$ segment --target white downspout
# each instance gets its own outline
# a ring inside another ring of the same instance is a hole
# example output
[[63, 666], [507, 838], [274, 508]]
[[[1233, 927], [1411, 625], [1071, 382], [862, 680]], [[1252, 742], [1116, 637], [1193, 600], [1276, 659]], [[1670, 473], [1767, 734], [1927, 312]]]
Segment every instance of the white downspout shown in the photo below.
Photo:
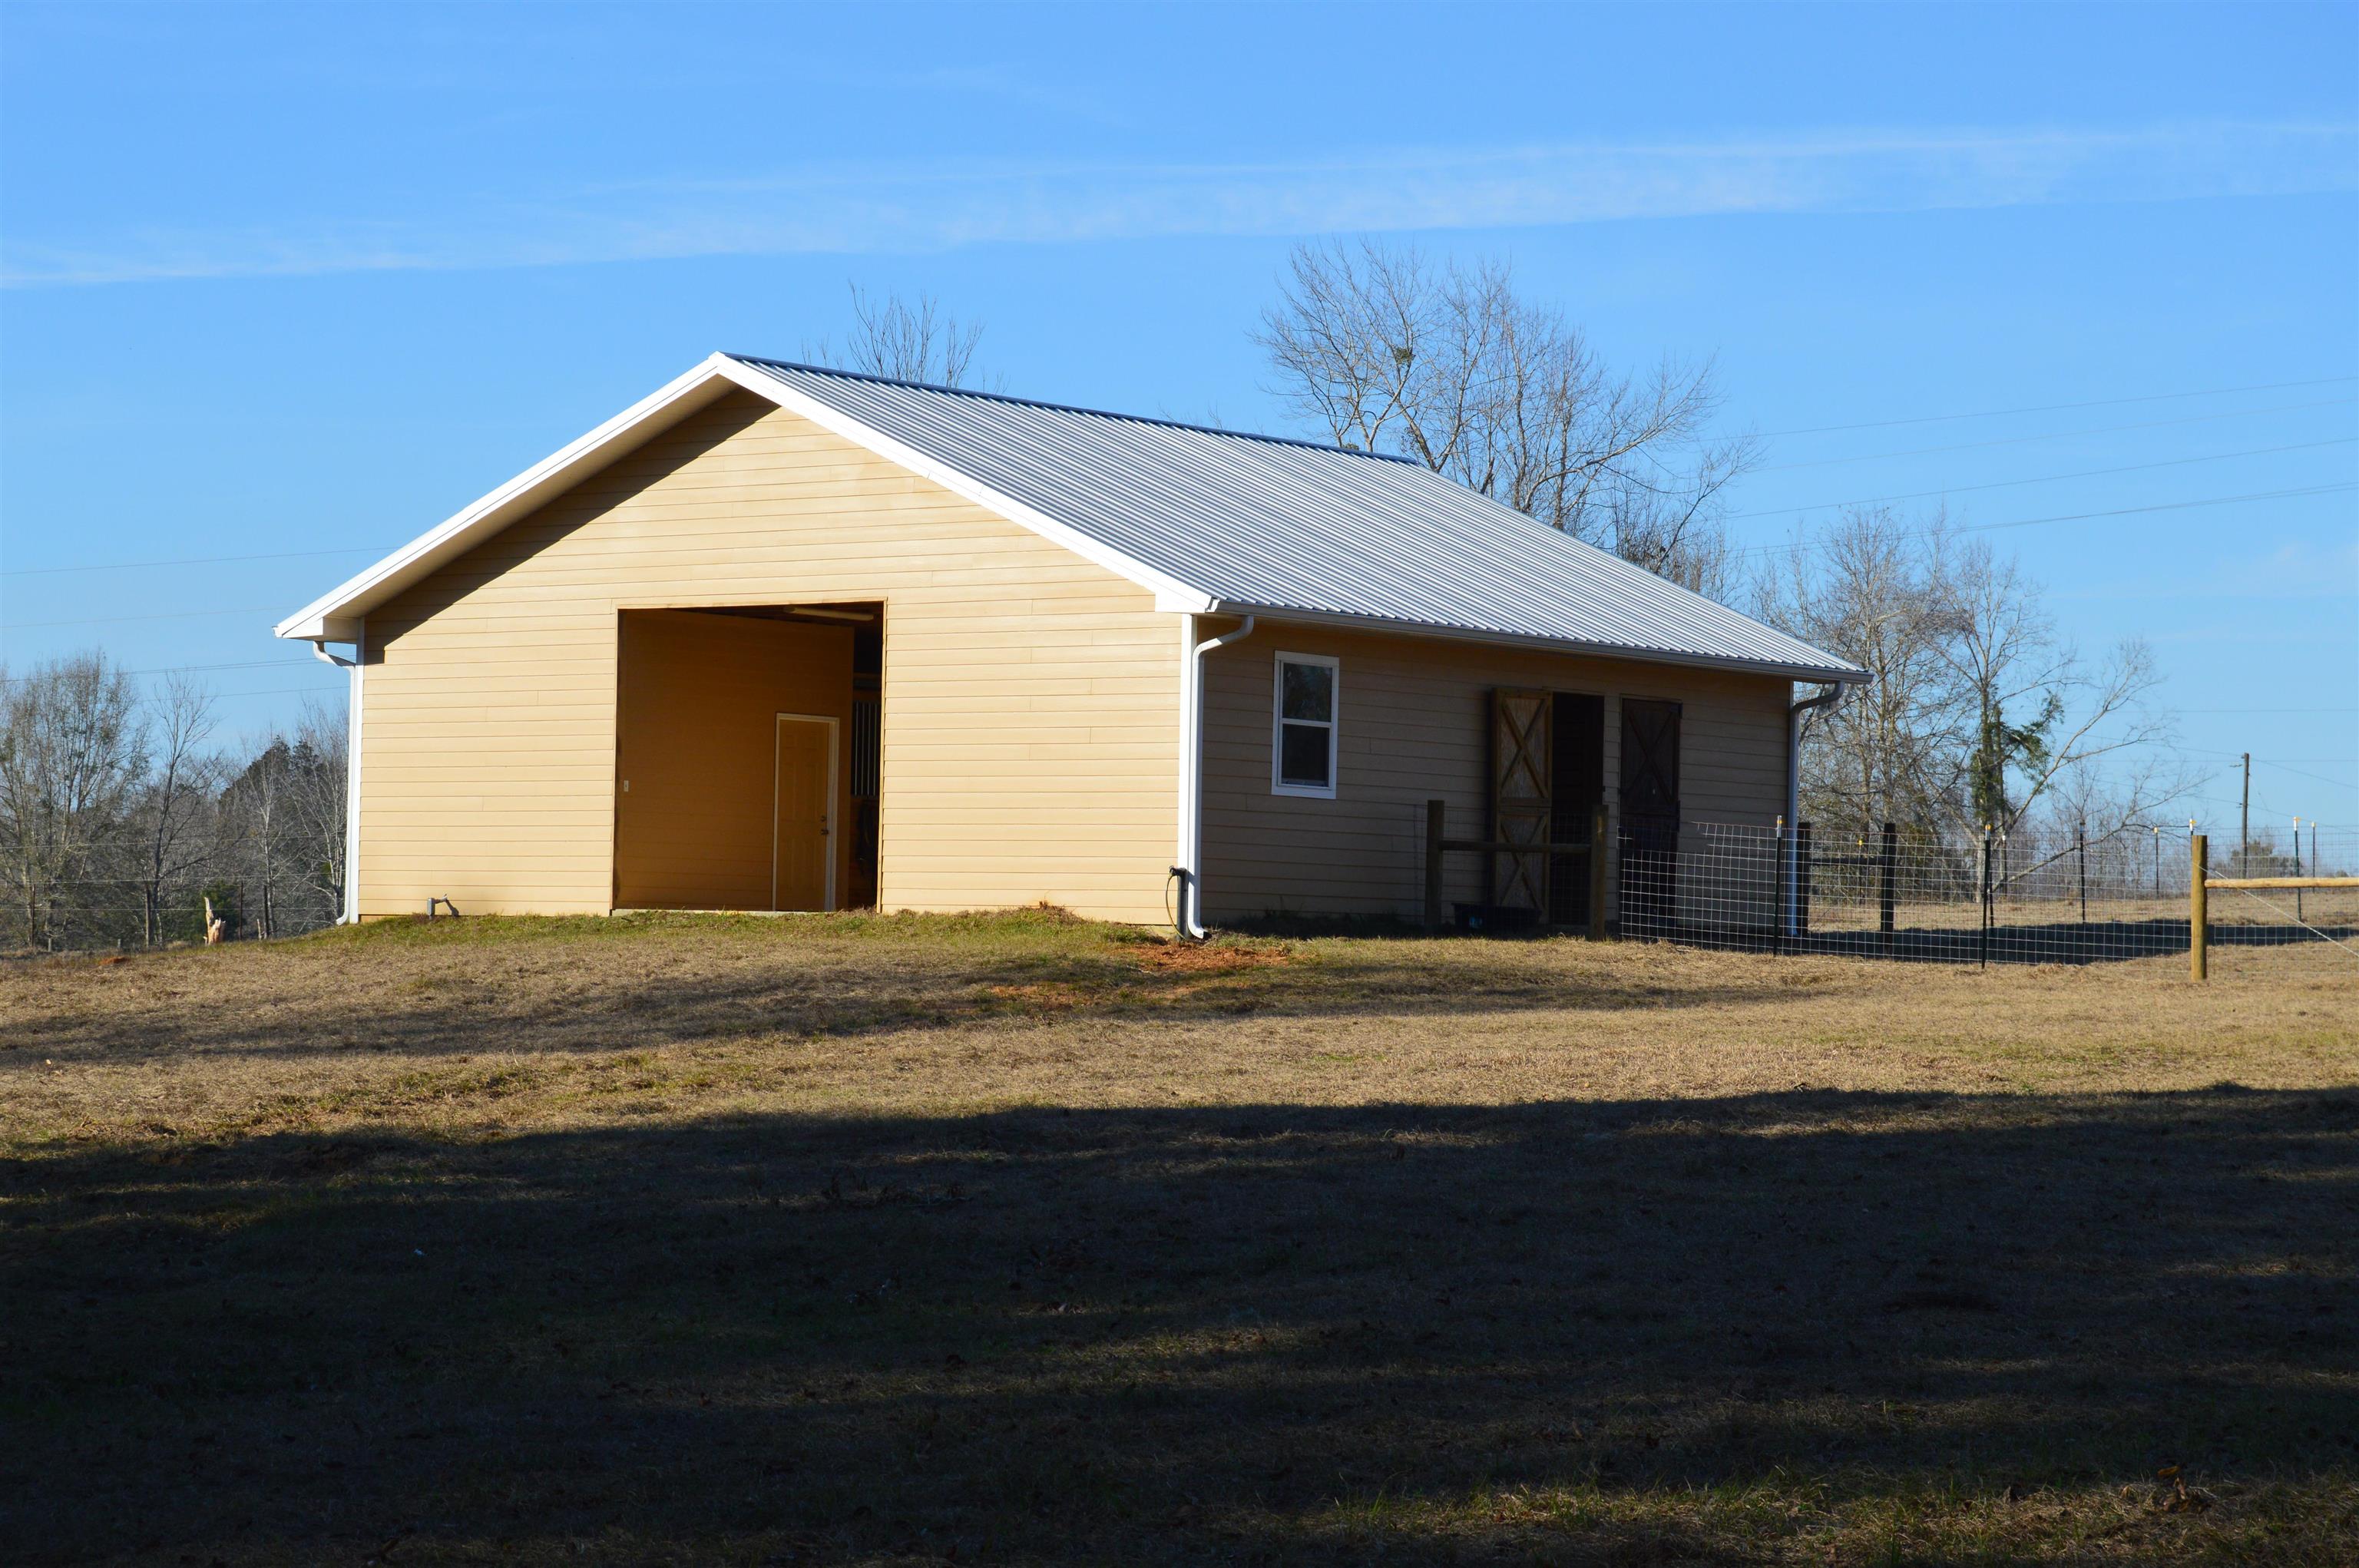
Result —
[[346, 844], [343, 902], [338, 923], [356, 923], [359, 918], [358, 879], [360, 836], [364, 655], [365, 630], [364, 622], [354, 631], [354, 655], [349, 660], [328, 652], [323, 638], [312, 642], [315, 658], [348, 670]]
[[1207, 652], [1246, 638], [1256, 628], [1256, 616], [1245, 615], [1242, 625], [1227, 634], [1200, 642], [1196, 640], [1197, 615], [1181, 615], [1181, 706], [1178, 849], [1173, 873], [1179, 883], [1176, 926], [1180, 935], [1201, 941], [1208, 933], [1201, 921], [1202, 659]]
[[1844, 682], [1837, 681], [1814, 697], [1793, 702], [1789, 707], [1788, 774], [1785, 814], [1781, 821], [1786, 833], [1779, 852], [1784, 861], [1784, 886], [1783, 907], [1779, 911], [1779, 929], [1788, 938], [1798, 935], [1799, 901], [1799, 762], [1803, 714], [1815, 709], [1832, 710], [1842, 699], [1846, 690]]

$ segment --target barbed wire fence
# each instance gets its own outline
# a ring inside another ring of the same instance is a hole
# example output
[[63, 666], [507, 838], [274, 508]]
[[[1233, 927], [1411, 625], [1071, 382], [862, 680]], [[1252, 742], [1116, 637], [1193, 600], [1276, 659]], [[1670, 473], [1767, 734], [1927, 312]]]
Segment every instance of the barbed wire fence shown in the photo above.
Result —
[[[2190, 844], [2186, 830], [2142, 822], [2096, 834], [2077, 827], [1962, 841], [1921, 825], [1884, 824], [1831, 833], [1806, 822], [1791, 828], [1685, 821], [1674, 836], [1657, 830], [1619, 834], [1621, 935], [1737, 951], [1841, 954], [1958, 964], [2119, 963], [2189, 953]], [[2209, 900], [2207, 936], [2213, 948], [2310, 946], [2359, 959], [2359, 887], [2213, 890]], [[2299, 846], [2261, 840], [2212, 855], [2212, 878], [2351, 877], [2359, 869], [2359, 829], [2304, 825]]]

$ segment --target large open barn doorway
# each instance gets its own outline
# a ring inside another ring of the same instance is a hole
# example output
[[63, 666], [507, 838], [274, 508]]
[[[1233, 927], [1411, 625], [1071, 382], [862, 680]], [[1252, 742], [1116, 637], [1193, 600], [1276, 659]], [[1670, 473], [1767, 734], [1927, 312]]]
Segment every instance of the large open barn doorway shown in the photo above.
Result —
[[882, 605], [828, 604], [624, 611], [620, 621], [614, 898], [617, 908], [775, 910], [823, 909], [873, 906], [877, 883]]

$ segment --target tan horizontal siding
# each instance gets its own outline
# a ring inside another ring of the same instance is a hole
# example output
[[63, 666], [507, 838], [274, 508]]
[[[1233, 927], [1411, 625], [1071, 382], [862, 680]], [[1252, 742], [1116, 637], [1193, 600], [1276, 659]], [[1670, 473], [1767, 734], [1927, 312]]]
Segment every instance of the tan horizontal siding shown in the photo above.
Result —
[[[615, 880], [618, 626], [622, 610], [798, 602], [881, 602], [886, 605], [880, 901], [887, 908], [963, 909], [1050, 900], [1098, 917], [1160, 922], [1176, 799], [1177, 635], [1143, 589], [755, 397], [741, 394], [703, 410], [542, 507], [369, 615], [364, 693], [360, 904], [368, 915], [422, 911], [429, 895], [453, 897], [464, 909], [574, 912], [611, 908]], [[714, 853], [633, 832], [633, 844], [710, 868]]]
[[[1416, 917], [1422, 903], [1425, 801], [1444, 799], [1452, 836], [1475, 836], [1488, 830], [1488, 697], [1506, 685], [1599, 695], [1604, 699], [1604, 794], [1611, 811], [1619, 789], [1620, 697], [1669, 698], [1682, 702], [1681, 812], [1686, 820], [1769, 824], [1783, 809], [1786, 708], [1792, 687], [1776, 679], [1299, 626], [1264, 620], [1251, 637], [1209, 655], [1206, 672], [1204, 847], [1207, 909], [1214, 919], [1238, 920], [1277, 910]], [[1271, 789], [1274, 661], [1278, 650], [1339, 658], [1338, 796], [1333, 800], [1276, 795]], [[1445, 860], [1445, 899], [1473, 901], [1482, 895], [1480, 857], [1459, 854]]]

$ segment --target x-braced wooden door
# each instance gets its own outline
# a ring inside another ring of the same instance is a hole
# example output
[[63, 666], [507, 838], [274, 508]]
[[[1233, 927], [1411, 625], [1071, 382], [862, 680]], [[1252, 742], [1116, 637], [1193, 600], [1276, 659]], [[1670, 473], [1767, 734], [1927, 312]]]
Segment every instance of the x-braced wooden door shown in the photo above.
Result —
[[[1501, 688], [1493, 691], [1491, 734], [1492, 772], [1492, 839], [1501, 844], [1545, 845], [1551, 831], [1551, 694], [1547, 691]], [[1490, 903], [1504, 909], [1529, 909], [1542, 919], [1549, 908], [1549, 856], [1543, 849], [1527, 853], [1517, 850], [1486, 855]]]
[[1681, 705], [1675, 702], [1625, 698], [1621, 705], [1620, 812], [1622, 828], [1621, 902], [1624, 932], [1628, 935], [1663, 937], [1674, 934], [1678, 914], [1677, 880], [1680, 811], [1680, 793]]

